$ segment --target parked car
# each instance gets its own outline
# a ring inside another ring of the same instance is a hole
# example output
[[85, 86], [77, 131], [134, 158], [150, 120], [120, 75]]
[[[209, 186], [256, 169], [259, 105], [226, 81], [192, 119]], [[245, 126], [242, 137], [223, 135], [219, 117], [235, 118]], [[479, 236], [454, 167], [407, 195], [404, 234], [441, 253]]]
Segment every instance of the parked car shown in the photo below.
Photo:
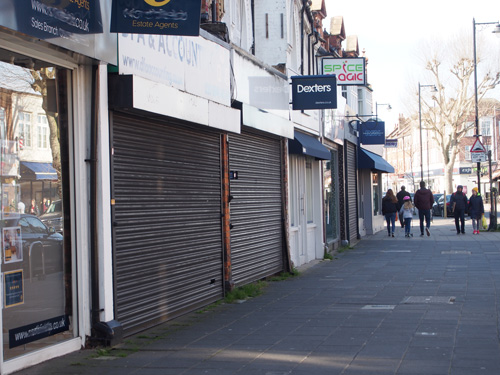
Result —
[[[444, 195], [440, 195], [442, 196], [433, 204], [432, 210], [432, 214], [435, 216], [444, 216], [444, 199], [445, 199]], [[450, 204], [451, 194], [447, 194], [446, 196], [446, 200], [447, 216], [451, 216], [453, 215], [452, 208]]]
[[63, 236], [55, 232], [55, 228], [48, 228], [38, 217], [28, 214], [20, 214], [0, 220], [0, 226], [2, 230], [4, 264], [12, 263], [16, 267], [18, 262], [23, 264], [22, 268], [28, 272], [24, 278], [36, 276], [44, 278], [46, 274], [63, 271]]
[[437, 193], [439, 194], [433, 194], [434, 200], [434, 202], [437, 202], [442, 195], [443, 197], [443, 194], [441, 193]]
[[54, 200], [50, 205], [46, 212], [39, 217], [42, 222], [49, 228], [54, 228], [56, 233], [63, 233], [63, 225], [62, 204], [62, 200]]

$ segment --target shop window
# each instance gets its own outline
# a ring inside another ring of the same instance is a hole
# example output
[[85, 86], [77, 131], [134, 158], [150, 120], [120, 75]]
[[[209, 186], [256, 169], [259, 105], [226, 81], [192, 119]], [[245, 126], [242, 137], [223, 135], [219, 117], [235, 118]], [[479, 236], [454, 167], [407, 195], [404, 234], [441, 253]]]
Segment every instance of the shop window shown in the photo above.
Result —
[[[2, 310], [3, 357], [6, 361], [62, 342], [76, 337], [78, 333], [73, 323], [76, 319], [72, 312], [73, 302], [72, 260], [70, 224], [66, 209], [69, 201], [69, 102], [69, 72], [48, 63], [0, 49], [0, 98], [2, 105], [1, 118], [1, 194], [2, 204], [0, 226], [2, 237], [1, 271], [3, 303]], [[63, 202], [63, 208], [58, 215], [44, 216], [45, 207], [52, 201]], [[57, 88], [57, 90], [46, 90], [48, 86]], [[47, 92], [53, 93], [55, 97], [47, 97]], [[54, 222], [63, 223], [56, 228]]]
[[325, 204], [324, 206], [325, 210], [324, 215], [326, 235], [326, 242], [332, 241], [338, 238], [338, 178], [338, 158], [337, 151], [331, 151], [331, 160], [323, 162], [323, 182], [324, 189], [323, 196]]
[[306, 195], [307, 223], [314, 223], [314, 217], [313, 196], [314, 194], [313, 189], [313, 182], [312, 163], [309, 159], [306, 162]]
[[373, 212], [374, 216], [378, 216], [380, 209], [380, 205], [381, 199], [380, 194], [379, 179], [379, 175], [378, 173], [374, 173], [373, 175], [372, 173], [372, 181], [373, 201]]

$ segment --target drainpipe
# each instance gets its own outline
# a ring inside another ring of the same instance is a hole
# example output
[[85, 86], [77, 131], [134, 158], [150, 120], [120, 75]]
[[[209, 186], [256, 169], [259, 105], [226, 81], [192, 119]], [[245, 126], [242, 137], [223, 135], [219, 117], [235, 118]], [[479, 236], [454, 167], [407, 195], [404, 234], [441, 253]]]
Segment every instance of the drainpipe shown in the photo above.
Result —
[[91, 122], [90, 145], [90, 159], [85, 160], [90, 166], [90, 236], [91, 250], [90, 254], [91, 260], [91, 301], [92, 305], [91, 310], [91, 320], [92, 326], [99, 322], [100, 316], [99, 273], [99, 265], [97, 231], [96, 227], [97, 223], [97, 168], [96, 164], [97, 160], [97, 136], [98, 116], [99, 110], [97, 107], [98, 90], [97, 81], [99, 73], [98, 66], [94, 65], [92, 68], [92, 84], [91, 105], [92, 111]]

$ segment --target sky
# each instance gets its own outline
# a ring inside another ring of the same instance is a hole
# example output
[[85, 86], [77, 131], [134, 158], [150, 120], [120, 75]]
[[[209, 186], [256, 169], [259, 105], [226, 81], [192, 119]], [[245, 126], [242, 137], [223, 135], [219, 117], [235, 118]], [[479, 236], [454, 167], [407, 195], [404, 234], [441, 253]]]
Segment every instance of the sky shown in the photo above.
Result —
[[[392, 131], [400, 113], [407, 115], [413, 110], [418, 111], [418, 82], [422, 85], [433, 84], [421, 60], [422, 46], [434, 40], [450, 40], [461, 35], [470, 38], [470, 50], [472, 54], [473, 19], [478, 23], [500, 21], [500, 0], [421, 0], [417, 2], [410, 2], [398, 0], [361, 0], [353, 1], [325, 0], [327, 11], [327, 17], [322, 24], [329, 32], [331, 16], [343, 16], [346, 35], [357, 35], [360, 53], [365, 49], [368, 60], [367, 69], [368, 82], [372, 85], [374, 106], [373, 110], [375, 114], [375, 103], [390, 104], [393, 110], [387, 111], [386, 106], [378, 105], [378, 117], [386, 121], [386, 133]], [[478, 47], [480, 42], [496, 51], [500, 51], [500, 38], [493, 34], [494, 25], [476, 25], [476, 38]], [[500, 88], [488, 96], [500, 99]], [[425, 88], [421, 88], [421, 95], [423, 97]], [[495, 63], [500, 66], [498, 57]], [[480, 76], [478, 63], [478, 81]], [[494, 55], [488, 52], [488, 56]]]

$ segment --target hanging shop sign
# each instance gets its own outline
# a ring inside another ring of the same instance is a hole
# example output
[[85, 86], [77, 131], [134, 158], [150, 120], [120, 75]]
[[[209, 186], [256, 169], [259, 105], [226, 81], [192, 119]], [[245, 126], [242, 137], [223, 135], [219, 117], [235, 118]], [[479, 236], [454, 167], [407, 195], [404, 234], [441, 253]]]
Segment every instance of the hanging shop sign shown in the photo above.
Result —
[[385, 148], [397, 148], [398, 144], [398, 140], [396, 139], [386, 139], [385, 142]]
[[292, 81], [292, 106], [294, 110], [321, 109], [332, 109], [337, 108], [337, 89], [336, 78], [333, 74], [328, 76], [322, 75], [317, 75], [313, 76], [295, 76], [291, 77]]
[[322, 58], [322, 75], [336, 75], [338, 85], [366, 85], [366, 67], [365, 58]]
[[[37, 38], [46, 40], [57, 38], [62, 38], [71, 40], [78, 39], [75, 35], [103, 33], [100, 4], [99, 0], [69, 0], [65, 1], [39, 0], [22, 1], [18, 0], [7, 0], [6, 4], [2, 4], [2, 12], [0, 12], [0, 25], [13, 29]], [[12, 13], [15, 13], [14, 18]]]
[[140, 34], [175, 35], [194, 36], [199, 36], [200, 21], [201, 15], [201, 0], [113, 0], [112, 5], [111, 32], [123, 33]]
[[362, 123], [361, 122], [360, 131], [360, 143], [367, 145], [386, 144], [385, 135], [385, 122], [381, 121], [367, 121]]

